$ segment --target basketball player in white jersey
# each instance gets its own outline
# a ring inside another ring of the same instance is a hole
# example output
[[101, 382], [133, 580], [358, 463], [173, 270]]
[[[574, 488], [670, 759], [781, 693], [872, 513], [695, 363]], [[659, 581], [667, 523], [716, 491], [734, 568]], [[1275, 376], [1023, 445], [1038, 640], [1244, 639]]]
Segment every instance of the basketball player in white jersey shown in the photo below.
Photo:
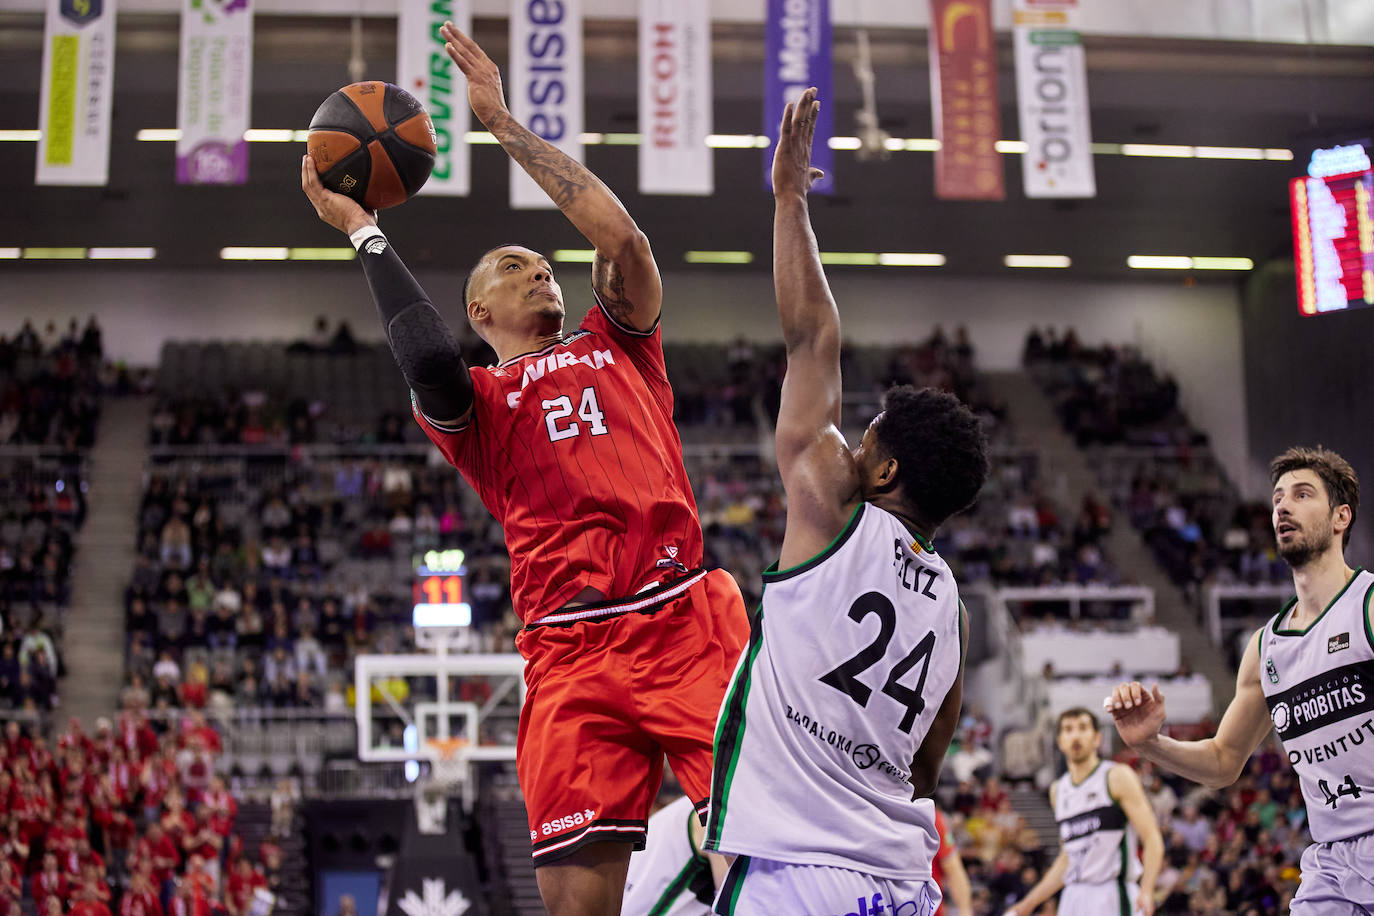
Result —
[[[1146, 798], [1140, 779], [1130, 767], [1101, 760], [1098, 754], [1101, 736], [1095, 714], [1080, 707], [1063, 711], [1058, 718], [1057, 745], [1066, 758], [1067, 770], [1050, 788], [1050, 798], [1060, 833], [1061, 851], [1049, 869], [1024, 899], [1008, 911], [1009, 916], [1028, 916], [1062, 888], [1058, 916], [1153, 916], [1153, 896], [1165, 846], [1153, 811]], [[1143, 866], [1138, 852], [1144, 846]]]
[[1231, 785], [1273, 727], [1300, 781], [1313, 843], [1302, 856], [1300, 887], [1290, 909], [1294, 916], [1368, 916], [1374, 908], [1374, 573], [1348, 567], [1343, 554], [1359, 504], [1359, 482], [1351, 466], [1336, 453], [1319, 448], [1291, 448], [1271, 462], [1272, 518], [1279, 553], [1291, 567], [1296, 595], [1251, 639], [1241, 661], [1235, 695], [1212, 739], [1182, 742], [1158, 734], [1167, 716], [1158, 684], [1146, 691], [1138, 681], [1117, 686], [1106, 701], [1124, 741], [1148, 760], [1200, 783], [1216, 788]]
[[707, 856], [700, 848], [704, 828], [690, 799], [682, 795], [649, 817], [646, 847], [631, 854], [621, 912], [622, 916], [708, 916], [717, 886], [712, 864], [721, 860], [718, 856]]
[[965, 620], [955, 581], [931, 542], [939, 524], [973, 502], [987, 475], [986, 441], [977, 418], [952, 396], [929, 389], [894, 388], [852, 452], [840, 432], [840, 326], [808, 218], [807, 191], [820, 172], [809, 165], [817, 111], [816, 89], [808, 89], [784, 115], [774, 159], [774, 277], [787, 361], [776, 433], [776, 457], [788, 501], [780, 561], [765, 574], [762, 602], [718, 719], [706, 848], [735, 856], [713, 906], [717, 915], [931, 916], [941, 899], [930, 865], [938, 844], [931, 795], [960, 710]]

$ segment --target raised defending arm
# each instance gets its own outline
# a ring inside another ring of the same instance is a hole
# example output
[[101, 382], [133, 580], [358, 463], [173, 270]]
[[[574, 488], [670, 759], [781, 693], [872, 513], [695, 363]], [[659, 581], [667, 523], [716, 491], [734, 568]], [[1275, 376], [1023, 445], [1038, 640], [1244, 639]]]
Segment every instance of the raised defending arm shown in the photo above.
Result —
[[470, 107], [507, 152], [538, 184], [597, 251], [593, 269], [593, 285], [603, 306], [617, 322], [633, 330], [651, 331], [660, 316], [662, 293], [661, 282], [648, 240], [612, 191], [585, 167], [517, 122], [506, 106], [499, 69], [472, 39], [447, 22], [441, 29], [449, 55], [468, 80]]
[[773, 162], [775, 291], [788, 364], [782, 387], [775, 448], [780, 474], [790, 503], [780, 562], [785, 567], [802, 561], [818, 552], [841, 530], [858, 495], [858, 471], [839, 428], [842, 387], [840, 368], [840, 326], [838, 312], [823, 271], [808, 211], [807, 194], [814, 181], [824, 173], [811, 166], [811, 149], [819, 105], [814, 87], [785, 109]]

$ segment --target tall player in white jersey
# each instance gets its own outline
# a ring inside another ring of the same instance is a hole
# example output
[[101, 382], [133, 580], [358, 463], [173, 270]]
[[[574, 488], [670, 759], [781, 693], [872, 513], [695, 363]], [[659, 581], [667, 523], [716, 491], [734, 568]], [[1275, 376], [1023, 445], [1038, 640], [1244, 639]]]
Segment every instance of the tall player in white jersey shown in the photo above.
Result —
[[1329, 449], [1291, 448], [1271, 462], [1273, 521], [1279, 553], [1292, 568], [1296, 597], [1252, 637], [1241, 660], [1235, 695], [1212, 739], [1180, 742], [1158, 734], [1165, 720], [1164, 699], [1157, 685], [1149, 692], [1137, 682], [1119, 685], [1106, 701], [1124, 742], [1157, 764], [1210, 787], [1225, 787], [1237, 779], [1250, 756], [1273, 727], [1299, 779], [1314, 843], [1302, 854], [1300, 887], [1290, 909], [1294, 916], [1366, 916], [1374, 913], [1374, 573], [1349, 567], [1343, 557], [1359, 502], [1359, 482], [1349, 463]]
[[713, 906], [718, 915], [931, 916], [941, 897], [930, 870], [938, 842], [931, 795], [960, 710], [965, 620], [956, 583], [931, 542], [939, 523], [972, 503], [987, 476], [986, 442], [977, 418], [953, 397], [930, 389], [894, 388], [852, 452], [840, 432], [840, 326], [810, 225], [806, 194], [819, 172], [809, 165], [818, 104], [811, 88], [784, 115], [774, 159], [774, 276], [787, 362], [776, 434], [776, 456], [788, 503], [780, 562], [765, 573], [762, 604], [718, 718], [706, 848], [735, 856]]
[[[1080, 707], [1064, 711], [1058, 716], [1057, 743], [1067, 762], [1067, 771], [1050, 787], [1050, 798], [1061, 837], [1061, 851], [1040, 882], [1007, 915], [1028, 916], [1062, 888], [1057, 913], [1061, 916], [1153, 916], [1153, 894], [1163, 858], [1163, 838], [1138, 776], [1129, 766], [1102, 761], [1098, 753], [1101, 737], [1096, 715]], [[1143, 866], [1138, 852], [1144, 846]]]

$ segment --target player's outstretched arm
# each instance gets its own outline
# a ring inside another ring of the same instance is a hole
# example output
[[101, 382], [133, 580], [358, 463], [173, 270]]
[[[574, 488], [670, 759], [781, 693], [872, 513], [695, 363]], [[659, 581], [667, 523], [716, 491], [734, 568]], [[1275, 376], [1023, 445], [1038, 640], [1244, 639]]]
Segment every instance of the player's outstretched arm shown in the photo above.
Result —
[[471, 417], [474, 395], [469, 371], [464, 361], [456, 338], [377, 226], [376, 218], [350, 198], [323, 188], [311, 156], [302, 159], [302, 187], [321, 220], [350, 236], [356, 247], [394, 357], [425, 416], [438, 426], [455, 429], [466, 424]]
[[1163, 861], [1164, 843], [1154, 812], [1145, 795], [1139, 776], [1128, 766], [1116, 765], [1107, 773], [1108, 790], [1121, 807], [1141, 841], [1143, 865], [1139, 886], [1137, 910], [1143, 916], [1154, 916], [1154, 892]]
[[841, 335], [838, 311], [823, 271], [806, 199], [811, 186], [823, 173], [810, 164], [818, 108], [817, 89], [811, 88], [784, 110], [772, 167], [775, 204], [773, 268], [776, 297], [787, 360], [776, 432], [776, 457], [789, 502], [788, 521], [780, 563], [784, 568], [816, 554], [841, 528], [858, 486], [857, 471], [839, 429], [842, 386], [840, 370]]
[[471, 109], [507, 152], [543, 190], [598, 252], [593, 267], [593, 284], [603, 306], [618, 323], [633, 330], [650, 332], [660, 316], [662, 293], [661, 282], [648, 240], [612, 191], [589, 170], [520, 124], [507, 109], [499, 69], [476, 43], [449, 22], [441, 28], [448, 54], [467, 79]]
[[1104, 707], [1111, 713], [1123, 741], [1142, 756], [1171, 771], [1210, 788], [1221, 788], [1232, 784], [1240, 775], [1246, 762], [1273, 726], [1260, 682], [1259, 647], [1260, 629], [1248, 643], [1238, 671], [1235, 695], [1225, 713], [1214, 737], [1196, 741], [1177, 741], [1159, 733], [1165, 719], [1164, 698], [1157, 685], [1149, 692], [1138, 682], [1119, 684], [1104, 702]]

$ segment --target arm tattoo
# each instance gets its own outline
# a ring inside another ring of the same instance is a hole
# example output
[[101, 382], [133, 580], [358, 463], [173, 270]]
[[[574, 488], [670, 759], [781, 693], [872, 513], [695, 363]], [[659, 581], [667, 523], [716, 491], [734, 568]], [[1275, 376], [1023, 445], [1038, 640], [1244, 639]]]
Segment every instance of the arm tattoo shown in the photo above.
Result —
[[508, 112], [501, 112], [489, 127], [510, 156], [529, 173], [560, 209], [565, 209], [576, 201], [580, 195], [600, 182], [586, 168], [523, 126]]
[[594, 257], [593, 270], [593, 286], [603, 307], [613, 319], [623, 325], [628, 325], [635, 305], [626, 298], [624, 278], [620, 269], [614, 262], [598, 254]]

